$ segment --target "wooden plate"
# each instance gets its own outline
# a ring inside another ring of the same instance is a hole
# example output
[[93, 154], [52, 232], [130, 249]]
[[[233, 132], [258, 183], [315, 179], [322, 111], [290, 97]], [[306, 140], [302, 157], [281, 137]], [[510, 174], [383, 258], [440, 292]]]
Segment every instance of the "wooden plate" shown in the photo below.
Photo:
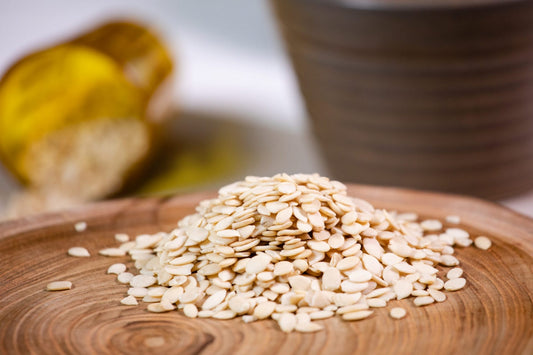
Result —
[[[533, 221], [495, 204], [471, 198], [399, 189], [350, 185], [350, 195], [365, 198], [377, 207], [418, 213], [422, 216], [442, 219], [449, 214], [461, 215], [463, 222], [462, 226], [475, 236], [481, 234], [489, 236], [494, 243], [490, 250], [482, 251], [473, 247], [456, 250], [468, 282], [463, 290], [449, 294], [446, 302], [418, 308], [414, 307], [411, 300], [393, 301], [384, 309], [377, 309], [372, 317], [363, 321], [347, 323], [337, 317], [323, 321], [326, 330], [314, 334], [282, 333], [272, 320], [245, 324], [239, 319], [230, 320], [188, 319], [180, 313], [152, 314], [145, 310], [146, 304], [136, 307], [121, 306], [118, 301], [126, 294], [127, 286], [118, 283], [113, 275], [106, 275], [106, 268], [114, 262], [129, 262], [127, 258], [108, 258], [97, 255], [99, 248], [115, 246], [114, 233], [125, 232], [131, 234], [171, 229], [179, 218], [192, 212], [199, 201], [213, 195], [206, 193], [162, 199], [131, 199], [106, 202], [63, 213], [43, 215], [0, 224], [0, 354], [85, 354], [152, 353], [191, 354], [296, 354], [411, 353], [518, 354], [533, 353]], [[43, 289], [52, 280], [71, 280], [75, 286], [70, 291], [48, 292]], [[73, 246], [84, 246], [92, 253], [90, 258], [67, 257], [67, 249]], [[400, 305], [408, 310], [407, 318], [395, 321], [388, 316], [388, 309]], [[74, 229], [74, 224], [80, 221], [88, 222], [87, 231], [78, 233]]]

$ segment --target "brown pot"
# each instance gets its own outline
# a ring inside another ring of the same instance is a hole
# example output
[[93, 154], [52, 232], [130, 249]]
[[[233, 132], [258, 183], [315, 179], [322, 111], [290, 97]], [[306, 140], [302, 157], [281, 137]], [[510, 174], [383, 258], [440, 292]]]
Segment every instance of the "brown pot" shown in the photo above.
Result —
[[533, 1], [477, 0], [452, 1], [392, 0], [365, 1], [361, 0], [271, 0], [285, 38], [311, 120], [312, 126], [333, 176], [338, 179], [361, 183], [402, 186], [471, 194], [489, 198], [502, 198], [533, 188]]

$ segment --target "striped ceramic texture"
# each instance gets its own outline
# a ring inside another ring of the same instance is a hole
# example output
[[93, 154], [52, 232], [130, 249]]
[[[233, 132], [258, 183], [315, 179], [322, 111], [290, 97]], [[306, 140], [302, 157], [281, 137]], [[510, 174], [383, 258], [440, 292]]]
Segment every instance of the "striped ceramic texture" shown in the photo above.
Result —
[[363, 183], [403, 186], [470, 194], [494, 199], [512, 195], [533, 188], [533, 1], [472, 0], [463, 2], [447, 1], [425, 2], [415, 0], [375, 1], [272, 0], [273, 9], [277, 15], [311, 120], [312, 126], [333, 176], [338, 179]]

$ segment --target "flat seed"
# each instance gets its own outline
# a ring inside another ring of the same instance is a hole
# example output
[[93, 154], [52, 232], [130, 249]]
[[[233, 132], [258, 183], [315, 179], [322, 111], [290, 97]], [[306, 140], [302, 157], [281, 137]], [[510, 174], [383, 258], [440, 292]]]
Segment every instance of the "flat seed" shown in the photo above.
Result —
[[194, 318], [198, 317], [198, 308], [193, 304], [187, 304], [183, 307], [183, 311], [186, 317], [187, 316], [189, 318]]
[[218, 319], [230, 319], [235, 318], [236, 314], [230, 309], [225, 309], [227, 310], [219, 311], [212, 316], [213, 318]]
[[246, 265], [246, 272], [250, 274], [257, 274], [265, 270], [272, 259], [269, 255], [262, 253], [257, 255], [250, 259], [250, 260]]
[[484, 250], [488, 250], [492, 245], [492, 243], [490, 239], [484, 236], [477, 236], [474, 241], [474, 245], [478, 248]]
[[365, 268], [367, 270], [373, 274], [379, 276], [381, 275], [383, 270], [383, 266], [375, 257], [371, 255], [363, 254], [363, 256], [362, 261]]
[[206, 299], [202, 306], [202, 309], [206, 310], [210, 310], [214, 308], [220, 304], [225, 299], [227, 292], [226, 290], [221, 290], [216, 292], [210, 296]]
[[423, 306], [428, 305], [434, 302], [435, 301], [432, 297], [428, 296], [419, 296], [421, 297], [416, 297], [413, 302], [417, 306]]
[[314, 332], [319, 331], [323, 329], [323, 326], [320, 325], [312, 322], [307, 322], [309, 323], [304, 323], [302, 324], [298, 323], [295, 328], [296, 331], [308, 333], [309, 332]]
[[76, 257], [90, 257], [90, 254], [86, 248], [80, 247], [73, 247], [68, 249], [68, 255]]
[[248, 300], [248, 299], [238, 295], [230, 299], [228, 303], [229, 308], [237, 314], [242, 314], [247, 312], [250, 308], [250, 304]]
[[183, 265], [188, 264], [196, 260], [197, 258], [195, 255], [189, 254], [171, 260], [169, 263], [171, 265]]
[[350, 256], [352, 257], [347, 257], [342, 259], [336, 264], [336, 268], [342, 271], [347, 270], [349, 270], [355, 267], [360, 261], [360, 259], [354, 256]]
[[366, 270], [365, 270], [360, 269], [350, 273], [349, 276], [350, 281], [355, 282], [365, 282], [370, 281], [372, 277], [372, 273]]
[[114, 237], [117, 242], [122, 243], [128, 242], [130, 239], [128, 235], [124, 233], [116, 233]]
[[427, 231], [437, 231], [442, 229], [442, 224], [440, 221], [436, 220], [425, 220], [420, 223], [420, 227], [424, 230]]
[[288, 261], [280, 261], [274, 265], [274, 270], [273, 272], [275, 276], [279, 276], [288, 274], [294, 271], [294, 264]]
[[119, 248], [106, 248], [99, 251], [100, 256], [101, 255], [111, 257], [118, 257], [125, 256], [127, 252]]
[[338, 290], [341, 284], [341, 276], [340, 272], [337, 268], [331, 267], [325, 270], [322, 276], [322, 286], [324, 290], [333, 291]]
[[281, 330], [285, 332], [291, 332], [296, 326], [297, 321], [295, 315], [291, 313], [282, 313], [280, 317], [278, 322], [278, 326], [279, 324]]
[[372, 299], [367, 299], [366, 302], [367, 303], [369, 307], [376, 308], [378, 308], [385, 307], [387, 303], [385, 300], [377, 298], [370, 298]]
[[129, 284], [134, 275], [128, 272], [124, 272], [117, 275], [117, 280], [121, 283], [125, 284]]
[[448, 280], [448, 281], [444, 283], [444, 289], [448, 291], [456, 291], [463, 288], [465, 286], [466, 282], [467, 281], [463, 278], [453, 278], [455, 279]]
[[157, 279], [155, 277], [147, 275], [136, 275], [131, 279], [130, 284], [131, 287], [148, 287], [156, 283]]
[[276, 305], [276, 303], [268, 301], [258, 304], [255, 308], [253, 314], [257, 319], [265, 319], [269, 317], [274, 312]]
[[126, 271], [127, 268], [125, 264], [119, 263], [115, 263], [117, 264], [113, 264], [108, 268], [107, 273], [108, 274], [114, 274], [118, 275]]
[[311, 320], [317, 320], [326, 319], [331, 317], [335, 314], [333, 313], [335, 312], [323, 310], [322, 311], [318, 311], [310, 313], [309, 315]]
[[446, 277], [449, 279], [453, 279], [461, 277], [463, 273], [463, 270], [460, 268], [457, 267], [452, 269], [447, 272]]
[[447, 229], [446, 230], [446, 234], [447, 234], [455, 238], [469, 238], [469, 233], [462, 229], [458, 228], [449, 228]]
[[147, 306], [147, 310], [154, 313], [162, 313], [170, 311], [170, 310], [166, 308], [160, 303], [151, 303]]
[[461, 220], [459, 216], [455, 215], [447, 215], [445, 219], [447, 223], [453, 224], [457, 224], [461, 223]]
[[403, 258], [393, 253], [386, 253], [381, 257], [381, 261], [386, 265], [392, 265], [397, 264], [403, 261]]
[[276, 214], [276, 223], [281, 224], [283, 224], [290, 220], [291, 217], [293, 212], [292, 207], [288, 207], [280, 211]]
[[389, 314], [392, 318], [396, 319], [400, 319], [405, 317], [407, 312], [406, 311], [404, 308], [399, 307], [395, 307], [391, 309]]
[[314, 241], [312, 240], [307, 242], [308, 246], [312, 249], [319, 252], [326, 252], [330, 250], [330, 248], [329, 244], [323, 241]]
[[436, 300], [434, 301], [441, 302], [442, 302], [446, 300], [446, 294], [438, 290], [430, 288], [428, 288], [427, 291], [432, 298]]
[[370, 316], [373, 312], [374, 311], [366, 310], [362, 310], [360, 311], [352, 312], [343, 314], [342, 316], [343, 320], [350, 321], [362, 320]]
[[87, 228], [87, 223], [85, 222], [79, 222], [74, 225], [74, 229], [78, 232], [82, 232], [86, 230]]
[[133, 306], [134, 305], [138, 305], [138, 302], [134, 296], [130, 295], [121, 300], [120, 303], [123, 305]]
[[128, 291], [128, 295], [138, 298], [142, 298], [146, 296], [148, 293], [148, 289], [143, 287], [144, 288], [139, 288], [135, 287], [137, 288], [129, 288]]
[[49, 283], [48, 283], [46, 287], [47, 291], [55, 291], [70, 290], [72, 287], [72, 282], [68, 281], [54, 281]]

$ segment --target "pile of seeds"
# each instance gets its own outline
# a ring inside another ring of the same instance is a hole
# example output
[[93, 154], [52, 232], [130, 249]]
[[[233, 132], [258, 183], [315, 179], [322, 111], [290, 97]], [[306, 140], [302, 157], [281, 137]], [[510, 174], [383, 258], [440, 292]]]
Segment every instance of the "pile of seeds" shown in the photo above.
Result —
[[[455, 291], [465, 286], [461, 268], [454, 268], [448, 272], [446, 281], [438, 277], [436, 265], [455, 266], [460, 263], [453, 255], [453, 245], [468, 246], [473, 243], [467, 232], [458, 228], [443, 229], [442, 223], [437, 220], [426, 220], [418, 223], [415, 213], [399, 214], [375, 208], [364, 200], [349, 197], [343, 184], [318, 175], [280, 174], [273, 177], [250, 177], [221, 189], [217, 198], [201, 202], [194, 213], [178, 222], [178, 227], [171, 232], [137, 236], [134, 242], [122, 234], [115, 238], [124, 244], [103, 254], [110, 256], [128, 252], [140, 273], [135, 276], [127, 271], [123, 264], [113, 264], [107, 272], [117, 274], [118, 280], [131, 286], [122, 304], [137, 305], [137, 298], [149, 303], [148, 310], [154, 312], [182, 310], [187, 317], [210, 317], [226, 320], [240, 315], [245, 323], [268, 318], [276, 319], [282, 331], [312, 332], [322, 329], [321, 325], [312, 321], [339, 315], [346, 321], [363, 319], [372, 314], [372, 308], [386, 306], [388, 301], [413, 296], [414, 305], [421, 306], [446, 300], [446, 294], [440, 290]], [[392, 318], [402, 318], [406, 313], [402, 308], [392, 308]]]

